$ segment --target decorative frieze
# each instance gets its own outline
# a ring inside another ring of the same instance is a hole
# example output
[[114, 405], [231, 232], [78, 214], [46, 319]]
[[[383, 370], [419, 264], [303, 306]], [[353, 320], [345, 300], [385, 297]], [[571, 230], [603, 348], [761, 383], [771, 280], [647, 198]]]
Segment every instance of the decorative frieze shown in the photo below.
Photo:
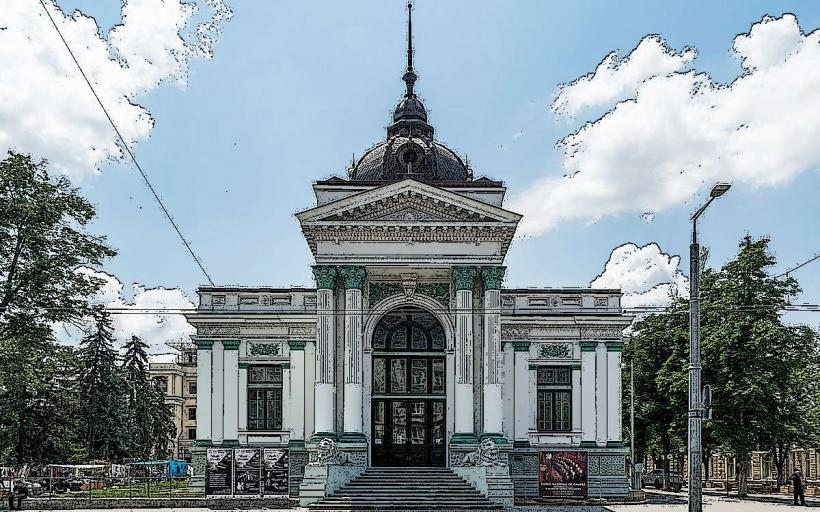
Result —
[[316, 327], [315, 322], [311, 324], [292, 324], [288, 325], [288, 336], [311, 338], [315, 338], [316, 334]]
[[417, 286], [417, 293], [428, 296], [434, 299], [445, 307], [449, 309], [450, 303], [450, 287], [448, 283], [422, 283]]
[[537, 357], [543, 359], [568, 359], [572, 357], [572, 348], [571, 344], [555, 344], [552, 343], [548, 344], [538, 344]]
[[580, 333], [581, 340], [596, 340], [600, 341], [609, 340], [621, 341], [623, 329], [615, 327], [599, 327], [581, 326]]
[[236, 336], [240, 334], [240, 326], [235, 326], [220, 324], [200, 324], [196, 326], [198, 335], [203, 336]]
[[391, 296], [403, 293], [402, 287], [399, 284], [391, 282], [370, 282], [368, 288], [368, 301], [371, 308], [376, 304]]
[[501, 330], [501, 336], [502, 340], [508, 340], [512, 341], [529, 339], [530, 335], [530, 326], [526, 325], [508, 324], [502, 323]]
[[248, 343], [248, 355], [258, 357], [260, 356], [273, 357], [282, 355], [281, 343], [277, 342], [272, 343]]

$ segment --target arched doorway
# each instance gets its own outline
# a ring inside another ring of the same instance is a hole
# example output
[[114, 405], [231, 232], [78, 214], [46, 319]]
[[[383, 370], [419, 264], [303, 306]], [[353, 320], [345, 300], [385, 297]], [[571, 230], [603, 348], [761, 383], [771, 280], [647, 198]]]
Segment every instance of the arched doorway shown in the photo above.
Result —
[[446, 365], [444, 353], [446, 342], [444, 329], [434, 315], [420, 308], [406, 307], [391, 311], [381, 318], [375, 328], [371, 344], [373, 353], [372, 372], [371, 429], [374, 466], [445, 466], [446, 413]]

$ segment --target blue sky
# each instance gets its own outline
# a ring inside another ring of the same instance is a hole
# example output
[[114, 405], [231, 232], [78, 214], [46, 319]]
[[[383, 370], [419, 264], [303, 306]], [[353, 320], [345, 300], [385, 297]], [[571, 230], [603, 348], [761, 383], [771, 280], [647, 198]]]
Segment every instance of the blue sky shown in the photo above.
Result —
[[[211, 60], [192, 60], [187, 87], [162, 84], [137, 98], [156, 120], [149, 138], [135, 145], [136, 155], [218, 284], [267, 285], [311, 285], [311, 258], [293, 214], [312, 205], [311, 181], [343, 174], [350, 159], [383, 138], [389, 113], [402, 93], [406, 17], [401, 1], [338, 2], [334, 1], [269, 2], [228, 0], [234, 16], [225, 26]], [[562, 175], [562, 154], [554, 144], [578, 128], [585, 119], [559, 120], [548, 110], [557, 86], [591, 72], [610, 51], [629, 52], [646, 34], [659, 34], [676, 50], [690, 45], [698, 49], [697, 68], [719, 81], [732, 80], [742, 69], [729, 51], [734, 37], [765, 16], [793, 12], [805, 33], [820, 27], [820, 4], [813, 2], [637, 2], [447, 1], [418, 0], [414, 13], [415, 56], [420, 79], [416, 87], [427, 107], [438, 138], [469, 159], [476, 173], [506, 181], [509, 197], [523, 193], [537, 178]], [[657, 243], [664, 252], [681, 255], [683, 269], [688, 268], [688, 218], [698, 198], [657, 213], [653, 222], [646, 224], [637, 212], [606, 216], [595, 221], [567, 220], [548, 232], [516, 242], [508, 255], [508, 286], [585, 286], [602, 270], [611, 250], [624, 243]], [[93, 230], [106, 234], [120, 253], [106, 268], [123, 282], [194, 290], [206, 282], [164, 219], [129, 161], [103, 164], [100, 175], [83, 179], [82, 190], [99, 208]], [[736, 252], [738, 240], [746, 234], [770, 236], [782, 270], [806, 259], [820, 249], [819, 171], [815, 168], [779, 185], [758, 187], [738, 185], [706, 214], [700, 230], [702, 243], [710, 246], [712, 264], [720, 264]], [[64, 12], [76, 9], [94, 17], [104, 32], [120, 21], [119, 5], [88, 0], [58, 0]], [[820, 261], [797, 273], [805, 291], [801, 301], [820, 303]], [[800, 320], [818, 324], [814, 317], [801, 314]]]

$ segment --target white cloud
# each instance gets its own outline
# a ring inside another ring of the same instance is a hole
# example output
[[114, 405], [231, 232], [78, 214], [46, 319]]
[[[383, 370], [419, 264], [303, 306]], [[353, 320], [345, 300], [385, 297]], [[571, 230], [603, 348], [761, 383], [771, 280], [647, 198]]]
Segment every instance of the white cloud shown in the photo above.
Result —
[[[166, 343], [176, 341], [189, 341], [188, 336], [195, 333], [193, 328], [181, 314], [161, 314], [148, 311], [138, 314], [134, 314], [140, 311], [162, 309], [178, 310], [195, 308], [194, 304], [181, 289], [160, 287], [149, 288], [137, 283], [132, 284], [132, 300], [126, 299], [123, 293], [124, 285], [114, 276], [105, 272], [80, 267], [77, 272], [100, 279], [105, 283], [91, 301], [104, 305], [108, 308], [131, 310], [135, 312], [112, 313], [115, 337], [120, 343], [129, 339], [133, 335], [138, 336], [150, 346], [149, 354], [158, 354], [172, 352]], [[74, 345], [78, 344], [84, 333], [77, 328], [60, 324], [55, 326], [55, 333], [61, 342]]]
[[[753, 26], [749, 33], [735, 37], [733, 50], [742, 63], [742, 72], [729, 86], [714, 82], [707, 74], [691, 70], [655, 75], [639, 84], [633, 96], [615, 105], [602, 117], [562, 139], [564, 179], [549, 175], [533, 183], [513, 200], [513, 209], [525, 214], [519, 231], [521, 235], [538, 235], [571, 220], [593, 221], [610, 215], [664, 211], [684, 204], [718, 180], [754, 187], [784, 184], [799, 174], [820, 167], [820, 146], [815, 138], [820, 128], [820, 31], [803, 34], [795, 17], [788, 14], [778, 18], [767, 17]], [[561, 92], [571, 96], [572, 84]], [[667, 52], [655, 46], [655, 52]]]
[[551, 109], [559, 115], [573, 116], [586, 108], [608, 107], [617, 102], [633, 96], [641, 84], [648, 79], [660, 75], [665, 75], [685, 69], [696, 58], [696, 51], [691, 48], [685, 48], [679, 52], [672, 49], [659, 35], [651, 35], [643, 38], [636, 48], [627, 56], [620, 56], [614, 51], [606, 56], [594, 71], [558, 88]]
[[673, 296], [688, 297], [689, 289], [688, 280], [680, 270], [680, 256], [673, 256], [663, 252], [657, 244], [651, 243], [640, 247], [632, 243], [627, 243], [613, 249], [602, 273], [590, 283], [590, 288], [619, 288], [623, 291], [622, 307], [663, 306], [669, 305]]
[[[7, 70], [0, 81], [0, 151], [4, 154], [11, 149], [48, 159], [56, 171], [81, 179], [96, 172], [100, 164], [107, 159], [122, 158], [123, 152], [112, 129], [38, 1], [26, 0], [4, 0], [0, 9], [0, 59], [0, 68]], [[183, 38], [186, 27], [196, 19], [198, 5], [180, 0], [124, 0], [122, 7], [122, 23], [103, 35], [94, 18], [77, 11], [67, 16], [50, 0], [45, 0], [48, 9], [126, 141], [131, 145], [148, 137], [154, 121], [147, 109], [138, 104], [139, 96], [163, 83], [186, 84], [190, 58], [197, 56], [209, 58], [222, 25], [232, 14], [222, 0], [206, 0], [211, 17], [197, 26], [193, 36]]]

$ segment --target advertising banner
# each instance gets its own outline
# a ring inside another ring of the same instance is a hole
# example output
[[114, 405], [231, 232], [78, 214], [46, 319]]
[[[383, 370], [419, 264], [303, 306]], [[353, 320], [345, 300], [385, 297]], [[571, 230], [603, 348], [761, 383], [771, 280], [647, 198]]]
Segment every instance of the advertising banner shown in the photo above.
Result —
[[260, 495], [260, 477], [261, 463], [260, 450], [255, 448], [249, 449], [234, 449], [235, 471], [235, 485], [234, 487], [236, 495]]
[[557, 452], [539, 452], [539, 496], [543, 498], [586, 498], [588, 485], [588, 453], [583, 451], [561, 451]]
[[265, 495], [289, 495], [289, 486], [288, 482], [289, 474], [289, 470], [288, 449], [263, 449], [263, 464], [262, 468], [263, 476], [263, 487]]
[[206, 495], [231, 495], [232, 491], [231, 487], [232, 481], [232, 450], [228, 449], [208, 449], [206, 453], [206, 464], [205, 485]]

